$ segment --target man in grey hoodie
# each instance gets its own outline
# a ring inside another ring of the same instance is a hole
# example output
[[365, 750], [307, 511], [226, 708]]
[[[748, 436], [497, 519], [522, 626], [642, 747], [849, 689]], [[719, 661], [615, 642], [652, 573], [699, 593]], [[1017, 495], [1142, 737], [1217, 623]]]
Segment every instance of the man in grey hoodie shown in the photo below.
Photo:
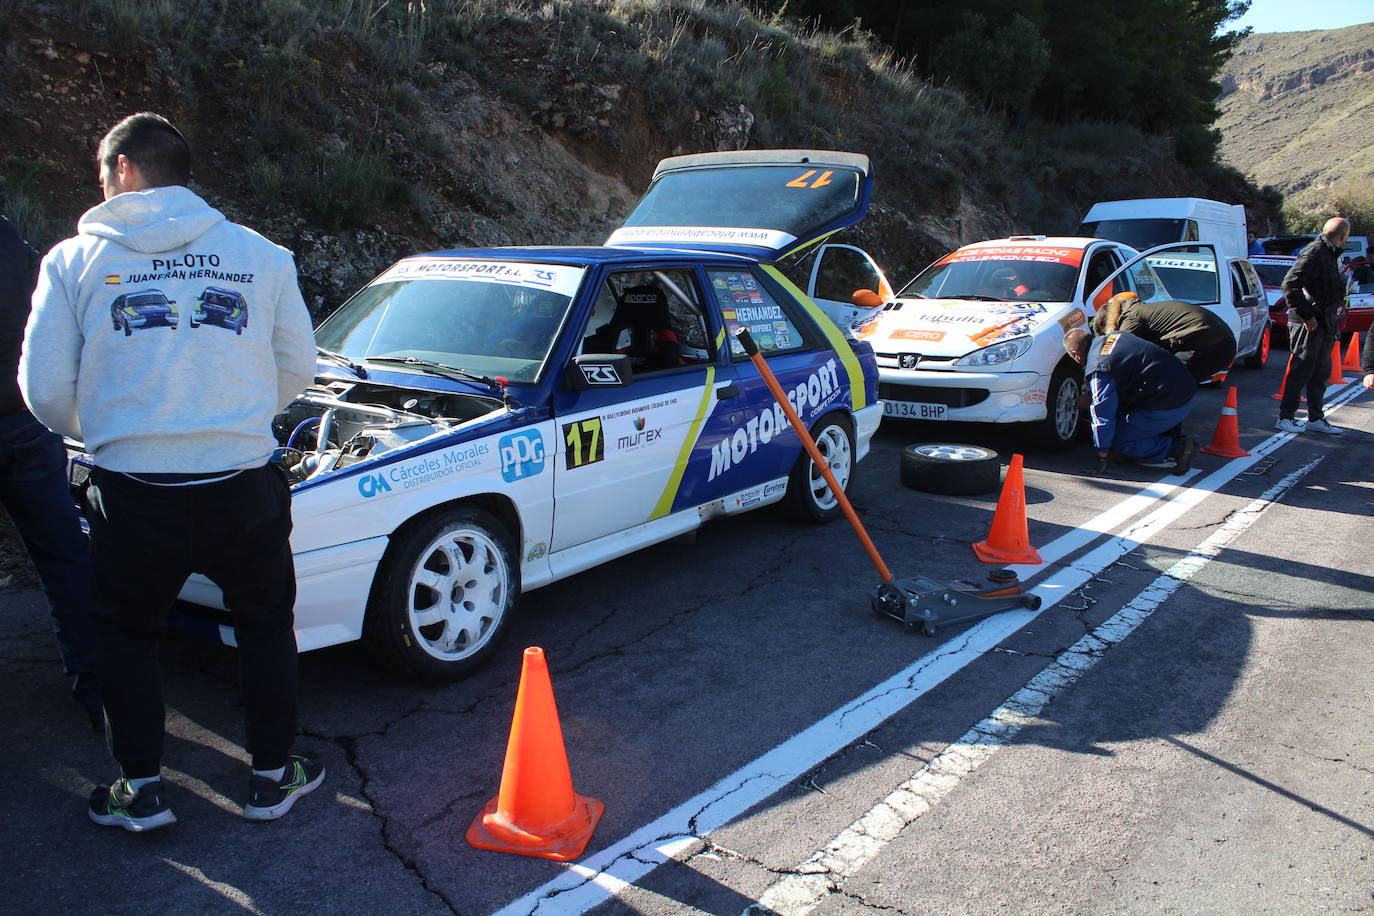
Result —
[[221, 588], [239, 646], [240, 686], [252, 771], [243, 816], [254, 821], [278, 818], [325, 776], [319, 762], [290, 754], [297, 730], [297, 662], [293, 623], [295, 580], [290, 544], [290, 493], [284, 477], [269, 460], [276, 445], [270, 421], [314, 376], [313, 334], [290, 252], [233, 223], [188, 189], [191, 152], [180, 132], [160, 116], [142, 112], [119, 122], [101, 141], [97, 159], [105, 201], [81, 216], [77, 235], [56, 245], [42, 261], [19, 368], [20, 387], [35, 417], [57, 433], [81, 440], [94, 461], [88, 500], [95, 580], [104, 606], [98, 609], [99, 660], [110, 746], [122, 776], [92, 793], [88, 813], [95, 823], [141, 832], [175, 822], [160, 778], [164, 733], [164, 709], [158, 655], [159, 629], [189, 573], [202, 572]]

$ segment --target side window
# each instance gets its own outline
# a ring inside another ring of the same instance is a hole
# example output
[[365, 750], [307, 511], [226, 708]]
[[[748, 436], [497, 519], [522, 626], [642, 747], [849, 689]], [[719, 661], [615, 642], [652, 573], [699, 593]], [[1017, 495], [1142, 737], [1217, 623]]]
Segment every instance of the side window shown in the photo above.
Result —
[[622, 353], [631, 355], [635, 376], [714, 361], [708, 328], [692, 271], [680, 268], [651, 269], [613, 272], [601, 286], [581, 346], [581, 353]]
[[796, 316], [765, 288], [753, 272], [747, 269], [734, 270], [708, 270], [707, 275], [724, 320], [732, 356], [738, 359], [744, 357], [744, 350], [733, 335], [741, 327], [748, 328], [759, 349], [766, 354], [802, 349], [808, 343]]
[[1180, 241], [1200, 241], [1199, 227], [1196, 221], [1190, 219], [1185, 221], [1185, 230], [1183, 236]]
[[870, 260], [861, 253], [851, 248], [832, 246], [825, 250], [816, 276], [815, 297], [828, 300], [848, 303], [855, 291], [862, 289], [873, 290], [881, 295], [882, 280]]
[[[1091, 257], [1085, 272], [1084, 294], [1090, 293], [1121, 264], [1114, 251], [1110, 249], [1101, 249]], [[1118, 291], [1117, 287], [1121, 284], [1122, 278], [1118, 278], [1113, 284], [1105, 288], [1098, 295], [1092, 305], [1094, 310], [1099, 309]]]

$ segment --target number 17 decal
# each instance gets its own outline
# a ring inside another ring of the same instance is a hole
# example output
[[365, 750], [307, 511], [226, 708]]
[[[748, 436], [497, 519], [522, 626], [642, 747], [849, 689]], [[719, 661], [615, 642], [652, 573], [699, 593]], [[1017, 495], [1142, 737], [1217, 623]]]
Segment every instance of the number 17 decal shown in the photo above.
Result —
[[563, 424], [562, 429], [568, 448], [565, 454], [566, 468], [570, 470], [588, 464], [604, 460], [604, 440], [602, 434], [602, 425], [600, 417], [591, 417], [578, 422]]
[[817, 189], [832, 183], [830, 179], [833, 174], [833, 170], [825, 170], [813, 182], [811, 177], [816, 175], [818, 170], [811, 169], [786, 184], [787, 187]]

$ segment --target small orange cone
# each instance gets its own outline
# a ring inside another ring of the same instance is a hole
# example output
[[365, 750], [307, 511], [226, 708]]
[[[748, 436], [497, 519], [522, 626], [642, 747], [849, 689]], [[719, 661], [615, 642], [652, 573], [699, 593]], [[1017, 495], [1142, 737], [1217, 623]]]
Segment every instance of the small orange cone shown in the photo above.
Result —
[[1361, 373], [1360, 344], [1360, 332], [1353, 332], [1351, 339], [1345, 353], [1343, 365], [1343, 369], [1351, 371], [1357, 374]]
[[1225, 401], [1211, 443], [1200, 450], [1204, 453], [1225, 458], [1249, 457], [1250, 453], [1242, 449], [1239, 442], [1236, 387], [1232, 386], [1227, 389]]
[[992, 522], [989, 537], [972, 545], [976, 555], [983, 562], [1001, 564], [1039, 564], [1043, 562], [1039, 554], [1029, 543], [1023, 480], [1023, 455], [1013, 454]]
[[[1273, 400], [1282, 400], [1285, 390], [1289, 374], [1289, 370], [1291, 366], [1292, 358], [1291, 354], [1285, 366], [1284, 374], [1281, 383], [1279, 391], [1272, 395]], [[1300, 396], [1300, 402], [1306, 402], [1306, 396]]]
[[1344, 380], [1341, 363], [1342, 356], [1338, 337], [1332, 344], [1330, 373], [1326, 382], [1327, 386], [1344, 384]]
[[465, 836], [470, 845], [479, 848], [563, 861], [573, 860], [582, 854], [604, 811], [603, 802], [574, 792], [547, 665], [542, 648], [532, 647], [525, 649], [521, 678], [499, 792], [474, 819]]

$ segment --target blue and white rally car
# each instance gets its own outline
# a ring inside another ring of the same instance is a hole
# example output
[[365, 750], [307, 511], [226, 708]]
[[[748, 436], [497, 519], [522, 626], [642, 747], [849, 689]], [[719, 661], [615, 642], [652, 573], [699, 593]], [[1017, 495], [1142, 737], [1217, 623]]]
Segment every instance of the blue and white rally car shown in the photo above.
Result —
[[[863, 217], [874, 181], [867, 156], [824, 151], [745, 151], [682, 156], [661, 161], [646, 196], [604, 247], [518, 247], [440, 252], [404, 258], [363, 288], [315, 331], [321, 354], [317, 381], [278, 418], [277, 431], [292, 479], [299, 647], [307, 650], [364, 638], [382, 659], [423, 680], [452, 679], [479, 664], [496, 645], [519, 594], [694, 529], [708, 519], [784, 501], [802, 518], [821, 523], [839, 515], [837, 502], [732, 333], [748, 327], [842, 485], [846, 485], [882, 418], [872, 347], [847, 337], [772, 263]], [[216, 587], [196, 575], [181, 596], [207, 608], [222, 607]]]

